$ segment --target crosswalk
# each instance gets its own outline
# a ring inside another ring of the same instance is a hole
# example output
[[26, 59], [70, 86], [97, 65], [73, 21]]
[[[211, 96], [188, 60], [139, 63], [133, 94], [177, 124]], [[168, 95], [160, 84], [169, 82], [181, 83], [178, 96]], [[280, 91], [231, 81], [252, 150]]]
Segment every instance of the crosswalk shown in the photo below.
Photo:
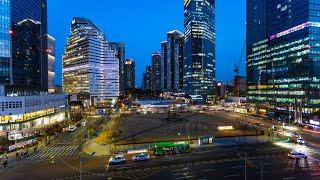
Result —
[[138, 169], [127, 171], [110, 171], [112, 172], [107, 171], [107, 176], [110, 177], [124, 179], [145, 179], [150, 177], [158, 173], [164, 169], [164, 168], [159, 167], [156, 167], [152, 168], [142, 169]]
[[28, 157], [27, 159], [31, 160], [38, 159], [45, 159], [59, 157], [66, 157], [78, 155], [79, 153], [78, 148], [79, 150], [79, 145], [62, 145], [64, 146], [47, 147], [43, 149], [38, 152], [35, 153]]

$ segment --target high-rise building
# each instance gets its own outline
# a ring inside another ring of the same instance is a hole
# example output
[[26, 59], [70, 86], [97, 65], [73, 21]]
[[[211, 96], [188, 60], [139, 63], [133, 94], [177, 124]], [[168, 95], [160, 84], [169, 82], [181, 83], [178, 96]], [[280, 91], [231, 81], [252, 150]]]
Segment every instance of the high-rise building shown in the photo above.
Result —
[[124, 68], [125, 70], [125, 74], [124, 79], [125, 77], [126, 90], [131, 90], [135, 88], [135, 61], [132, 59], [126, 59]]
[[184, 47], [184, 35], [180, 32], [176, 30], [167, 33], [167, 65], [166, 70], [168, 71], [164, 72], [167, 74], [167, 90], [170, 91], [176, 92], [180, 91], [183, 87], [183, 83], [184, 55], [183, 51]]
[[152, 78], [151, 76], [152, 82], [152, 90], [155, 91], [161, 91], [163, 90], [162, 77], [163, 73], [162, 72], [162, 60], [161, 53], [159, 52], [155, 52], [153, 53], [152, 54]]
[[146, 67], [146, 71], [147, 72], [143, 73], [143, 80], [142, 87], [143, 85], [143, 90], [147, 91], [148, 90], [152, 90], [152, 67], [150, 66], [148, 66]]
[[215, 78], [215, 0], [184, 0], [184, 14], [185, 48], [185, 71], [184, 84], [185, 92], [196, 102], [208, 102], [212, 99], [214, 94]]
[[297, 1], [287, 0], [247, 0], [247, 98], [247, 102], [252, 112], [265, 115], [275, 114], [284, 117], [288, 117], [288, 112], [297, 122], [302, 123], [302, 115], [309, 116], [313, 113], [319, 111], [320, 105], [320, 75], [319, 71], [320, 63], [320, 5], [318, 0], [301, 0]]
[[103, 32], [91, 21], [85, 18], [75, 17], [71, 24], [71, 30], [63, 56], [63, 87], [65, 92], [69, 94], [85, 94], [90, 101], [91, 104], [107, 100], [115, 100], [119, 95], [119, 63], [112, 50], [111, 50], [107, 40]]
[[46, 50], [47, 48], [46, 36], [47, 32], [47, 4], [46, 0], [0, 0], [0, 62], [1, 66], [0, 73], [0, 77], [1, 95], [15, 94], [16, 95], [32, 95], [36, 93], [47, 92], [48, 86], [48, 66]]
[[123, 42], [111, 42], [109, 43], [111, 48], [114, 52], [116, 57], [118, 58], [119, 62], [119, 86], [120, 92], [121, 94], [125, 93], [126, 88], [125, 71], [124, 69], [126, 57], [125, 54], [125, 43]]
[[48, 93], [55, 93], [55, 39], [51, 36], [48, 33], [47, 35], [47, 51], [46, 49], [47, 54], [48, 64]]
[[161, 78], [162, 76], [161, 82], [162, 86], [162, 90], [167, 90], [167, 68], [168, 50], [167, 41], [163, 41], [161, 44], [161, 74], [162, 72]]
[[246, 97], [246, 78], [243, 76], [235, 76], [234, 79], [234, 97]]

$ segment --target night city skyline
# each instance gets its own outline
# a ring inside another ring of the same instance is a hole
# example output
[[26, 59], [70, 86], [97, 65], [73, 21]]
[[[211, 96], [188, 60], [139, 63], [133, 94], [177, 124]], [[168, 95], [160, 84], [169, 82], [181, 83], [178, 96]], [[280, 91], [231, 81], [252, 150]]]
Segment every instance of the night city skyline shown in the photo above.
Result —
[[156, 180], [216, 180], [320, 180], [320, 0], [136, 0], [132, 1], [106, 0], [0, 0], [0, 180], [34, 179], [115, 180], [131, 179]]
[[[161, 47], [160, 43], [166, 39], [166, 32], [176, 29], [184, 33], [183, 20], [183, 0], [165, 0], [160, 3], [152, 1], [142, 0], [131, 2], [106, 1], [98, 3], [85, 3], [84, 0], [72, 0], [68, 1], [54, 0], [56, 1], [48, 0], [48, 30], [50, 34], [56, 38], [56, 83], [61, 85], [61, 62], [63, 49], [66, 44], [66, 40], [69, 33], [69, 28], [72, 18], [77, 16], [87, 18], [91, 20], [104, 31], [109, 42], [117, 41], [126, 43], [126, 58], [133, 58], [136, 62], [136, 86], [141, 87], [142, 76], [146, 66], [151, 65], [151, 54], [155, 51], [160, 51]], [[239, 61], [242, 48], [245, 42], [245, 1], [232, 0], [232, 3], [220, 0], [216, 1], [216, 64], [217, 80], [229, 81], [233, 79], [233, 67], [235, 63]], [[243, 56], [240, 67], [242, 75], [245, 75], [245, 56]]]

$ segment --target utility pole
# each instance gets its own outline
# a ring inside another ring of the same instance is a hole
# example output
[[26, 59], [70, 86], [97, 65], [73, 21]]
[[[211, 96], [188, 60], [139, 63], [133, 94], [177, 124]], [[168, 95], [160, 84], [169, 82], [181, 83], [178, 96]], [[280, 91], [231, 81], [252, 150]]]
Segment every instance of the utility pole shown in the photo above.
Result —
[[245, 151], [244, 156], [244, 158], [239, 152], [238, 156], [242, 159], [244, 160], [244, 180], [247, 180], [247, 154]]
[[82, 175], [83, 177], [82, 172], [82, 160], [80, 160], [80, 180], [82, 180]]
[[260, 180], [263, 180], [263, 170], [264, 172], [263, 162], [261, 162], [260, 167]]
[[[247, 153], [245, 153], [244, 162], [245, 162], [244, 166], [245, 170], [244, 168], [245, 174], [245, 180], [247, 180]], [[82, 180], [81, 178], [80, 180]]]

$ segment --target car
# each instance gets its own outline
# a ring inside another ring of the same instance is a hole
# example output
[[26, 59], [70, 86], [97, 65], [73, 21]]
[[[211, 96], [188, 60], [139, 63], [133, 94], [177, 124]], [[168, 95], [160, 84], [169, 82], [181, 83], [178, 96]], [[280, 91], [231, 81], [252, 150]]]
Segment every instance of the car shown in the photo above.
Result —
[[125, 159], [124, 155], [117, 155], [113, 157], [110, 157], [109, 162], [110, 165], [121, 164], [125, 164], [126, 159]]
[[303, 158], [307, 159], [307, 155], [303, 154], [305, 153], [293, 151], [289, 151], [288, 153], [288, 157], [294, 159], [299, 159]]
[[78, 128], [74, 125], [69, 125], [68, 130], [70, 132], [72, 132], [76, 130]]
[[146, 161], [150, 159], [150, 155], [146, 153], [141, 153], [139, 154], [138, 154], [132, 157], [132, 161], [135, 161], [133, 162], [138, 161]]
[[305, 141], [302, 137], [298, 137], [297, 139], [297, 143], [300, 144], [304, 144], [305, 142]]
[[300, 135], [295, 132], [292, 132], [290, 133], [292, 137], [294, 137], [298, 138], [299, 136]]
[[84, 128], [87, 124], [87, 120], [83, 120], [81, 123], [81, 124]]

